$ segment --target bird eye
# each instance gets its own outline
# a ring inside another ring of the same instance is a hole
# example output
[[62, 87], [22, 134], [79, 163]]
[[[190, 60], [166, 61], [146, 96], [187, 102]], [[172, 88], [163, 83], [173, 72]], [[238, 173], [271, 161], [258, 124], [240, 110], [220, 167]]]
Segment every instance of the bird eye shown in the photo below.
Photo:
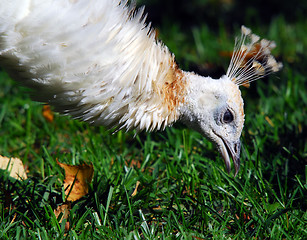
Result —
[[224, 113], [223, 118], [223, 123], [227, 123], [225, 124], [232, 122], [234, 118], [232, 113], [231, 113], [229, 109], [226, 109], [228, 110]]

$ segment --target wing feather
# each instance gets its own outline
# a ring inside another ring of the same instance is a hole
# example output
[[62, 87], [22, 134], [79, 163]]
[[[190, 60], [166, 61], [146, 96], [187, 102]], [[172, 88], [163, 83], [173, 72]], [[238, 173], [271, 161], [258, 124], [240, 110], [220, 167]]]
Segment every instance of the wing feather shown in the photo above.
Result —
[[[127, 5], [127, 1], [97, 0], [67, 0], [63, 1], [41, 0], [27, 1], [23, 4], [16, 0], [5, 0], [1, 2], [0, 14], [6, 17], [1, 17], [0, 28], [0, 62], [9, 72], [12, 76], [23, 84], [33, 89], [33, 99], [53, 105], [55, 110], [81, 120], [110, 127], [116, 126], [128, 129], [156, 129], [171, 123], [177, 118], [176, 113], [170, 111], [162, 91], [166, 76], [172, 71], [178, 71], [175, 65], [173, 56], [165, 46], [155, 40], [152, 29], [145, 25], [144, 8], [137, 11]], [[154, 118], [150, 108], [158, 109]]]

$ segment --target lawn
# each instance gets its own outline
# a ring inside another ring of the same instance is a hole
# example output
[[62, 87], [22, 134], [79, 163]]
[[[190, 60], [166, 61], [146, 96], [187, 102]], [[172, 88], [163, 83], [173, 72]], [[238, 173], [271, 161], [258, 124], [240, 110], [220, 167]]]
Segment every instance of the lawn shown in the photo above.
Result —
[[[53, 122], [48, 122], [42, 113], [42, 105], [31, 100], [27, 89], [12, 81], [4, 71], [0, 71], [0, 155], [10, 157], [20, 157], [27, 170], [28, 179], [21, 181], [10, 178], [5, 171], [0, 171], [0, 239], [241, 239], [307, 239], [307, 168], [306, 117], [307, 95], [307, 20], [303, 13], [307, 8], [307, 3], [298, 0], [276, 3], [272, 1], [164, 1], [138, 1], [139, 5], [146, 4], [149, 19], [157, 30], [157, 35], [174, 53], [181, 68], [202, 74], [217, 77], [223, 74], [229, 61], [226, 52], [231, 52], [235, 36], [239, 33], [241, 24], [248, 26], [258, 35], [275, 41], [278, 47], [272, 52], [284, 66], [283, 71], [251, 84], [251, 88], [241, 88], [245, 104], [245, 126], [242, 134], [241, 169], [235, 178], [233, 172], [227, 173], [222, 159], [214, 145], [199, 134], [179, 124], [165, 130], [151, 133], [119, 132], [113, 133], [102, 127], [92, 126], [55, 114]], [[56, 161], [71, 164], [93, 163], [94, 176], [89, 188], [89, 193], [79, 200], [72, 202], [69, 217], [62, 221], [54, 215], [54, 210], [65, 201], [63, 182], [66, 174]]]

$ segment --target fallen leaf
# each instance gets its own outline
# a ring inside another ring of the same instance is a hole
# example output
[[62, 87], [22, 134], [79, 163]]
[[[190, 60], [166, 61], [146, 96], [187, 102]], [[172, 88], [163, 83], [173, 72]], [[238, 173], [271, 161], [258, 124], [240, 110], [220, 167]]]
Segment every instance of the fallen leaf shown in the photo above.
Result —
[[271, 119], [267, 116], [265, 116], [265, 120], [268, 122], [271, 127], [274, 127], [274, 124]]
[[133, 197], [137, 194], [138, 186], [139, 188], [140, 181], [137, 181], [136, 184], [136, 186], [132, 194], [130, 195]]
[[10, 175], [10, 177], [12, 177], [18, 180], [22, 180], [27, 179], [27, 177], [24, 166], [22, 162], [19, 158], [12, 158], [4, 157], [0, 155], [0, 169], [7, 170], [9, 171]]
[[52, 113], [51, 109], [49, 105], [44, 105], [43, 108], [42, 113], [44, 118], [49, 122], [53, 122], [54, 118], [53, 111]]
[[[54, 210], [54, 213], [57, 219], [59, 217], [61, 213], [63, 214], [59, 220], [58, 220], [60, 224], [64, 219], [67, 219], [70, 213], [71, 207], [71, 203], [70, 201], [66, 201], [66, 202], [60, 205], [58, 205], [57, 209]], [[70, 222], [66, 222], [65, 225], [65, 230], [68, 231], [69, 229]]]
[[66, 197], [67, 195], [67, 201], [75, 201], [79, 199], [88, 193], [88, 186], [92, 179], [93, 175], [93, 165], [81, 164], [83, 165], [77, 165], [77, 166], [61, 163], [57, 160], [57, 164], [64, 169], [65, 173], [64, 185], [65, 193]]
[[131, 167], [135, 167], [139, 169], [141, 168], [141, 160], [137, 160], [133, 159], [129, 162], [127, 161], [125, 161], [126, 166]]

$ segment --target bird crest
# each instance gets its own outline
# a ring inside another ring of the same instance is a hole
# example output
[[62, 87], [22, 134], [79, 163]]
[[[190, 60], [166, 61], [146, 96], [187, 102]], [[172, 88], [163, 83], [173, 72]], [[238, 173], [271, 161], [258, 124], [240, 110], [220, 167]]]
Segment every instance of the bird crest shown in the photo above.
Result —
[[270, 74], [271, 73], [279, 71], [282, 67], [282, 63], [276, 61], [272, 55], [271, 50], [276, 47], [275, 42], [264, 39], [260, 39], [258, 35], [252, 33], [250, 29], [242, 25], [241, 30], [241, 36], [235, 40], [234, 51], [226, 75], [231, 80], [238, 85], [249, 85], [249, 83]]

